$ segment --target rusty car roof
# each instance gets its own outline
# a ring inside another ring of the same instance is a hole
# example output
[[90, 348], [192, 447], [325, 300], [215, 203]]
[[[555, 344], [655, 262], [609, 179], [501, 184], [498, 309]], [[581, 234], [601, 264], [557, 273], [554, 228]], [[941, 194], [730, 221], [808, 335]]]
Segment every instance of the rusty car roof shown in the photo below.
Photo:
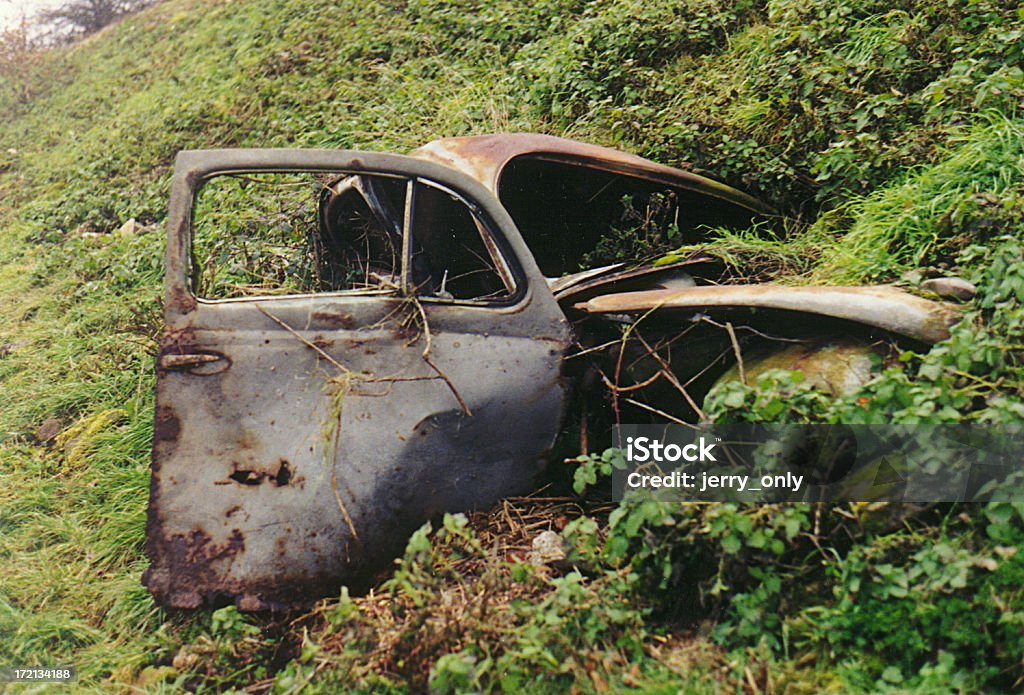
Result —
[[413, 151], [410, 156], [439, 163], [469, 175], [497, 195], [502, 173], [507, 164], [520, 156], [533, 156], [552, 161], [572, 164], [584, 167], [605, 170], [680, 187], [727, 201], [761, 214], [770, 215], [775, 212], [772, 208], [755, 198], [729, 186], [692, 172], [660, 164], [633, 154], [610, 148], [549, 135], [534, 133], [503, 133], [495, 134], [444, 138], [433, 141]]

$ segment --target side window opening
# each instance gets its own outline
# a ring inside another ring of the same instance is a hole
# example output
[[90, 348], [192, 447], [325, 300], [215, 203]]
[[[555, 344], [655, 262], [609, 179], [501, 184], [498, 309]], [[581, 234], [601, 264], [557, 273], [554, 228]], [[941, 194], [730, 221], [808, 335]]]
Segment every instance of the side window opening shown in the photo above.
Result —
[[320, 229], [314, 240], [313, 247], [321, 291], [398, 291], [401, 286], [403, 221], [407, 183], [405, 179], [388, 179], [363, 175], [347, 177], [323, 192], [321, 199]]
[[250, 172], [218, 175], [207, 180], [197, 194], [193, 210], [192, 239], [192, 288], [198, 297], [215, 300], [261, 296], [331, 292], [383, 293], [400, 291], [402, 227], [390, 218], [392, 208], [403, 209], [406, 179], [383, 176], [348, 177], [338, 172]]
[[[469, 205], [458, 194], [431, 182], [381, 174], [361, 174], [293, 172], [279, 173], [253, 172], [212, 176], [198, 192], [193, 214], [192, 265], [193, 288], [197, 296], [212, 300], [292, 294], [335, 293], [358, 294], [399, 294], [404, 290], [429, 298], [477, 302], [498, 301], [509, 298], [515, 289], [513, 276], [496, 243]], [[406, 243], [405, 230], [411, 219], [412, 231]]]
[[192, 273], [193, 289], [198, 296], [213, 299], [308, 292], [313, 290], [317, 282], [309, 240], [309, 231], [317, 224], [314, 192], [323, 186], [305, 174], [271, 174], [254, 172], [217, 176], [204, 183], [197, 196], [193, 210]]
[[414, 292], [422, 296], [444, 299], [482, 301], [506, 299], [511, 296], [514, 286], [507, 268], [499, 265], [501, 256], [485, 242], [487, 231], [462, 199], [444, 188], [423, 182], [416, 184], [412, 214], [413, 229], [411, 239], [411, 284]]

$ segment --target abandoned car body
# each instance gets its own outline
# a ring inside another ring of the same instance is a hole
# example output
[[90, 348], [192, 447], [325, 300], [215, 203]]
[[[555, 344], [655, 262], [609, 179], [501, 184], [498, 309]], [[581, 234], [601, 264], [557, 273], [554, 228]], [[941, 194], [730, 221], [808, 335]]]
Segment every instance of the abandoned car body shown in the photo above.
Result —
[[[888, 288], [792, 288], [769, 286], [714, 286], [716, 261], [705, 253], [664, 265], [626, 263], [635, 230], [611, 228], [654, 219], [663, 227], [644, 247], [697, 243], [706, 226], [745, 226], [772, 213], [755, 199], [713, 181], [604, 148], [538, 135], [498, 135], [437, 141], [410, 156], [315, 150], [238, 150], [182, 152], [177, 161], [170, 209], [163, 333], [159, 354], [147, 551], [152, 564], [142, 580], [162, 604], [188, 608], [234, 602], [245, 611], [305, 604], [346, 584], [359, 586], [398, 554], [413, 529], [444, 512], [477, 509], [532, 487], [569, 413], [585, 430], [624, 417], [689, 418], [700, 415], [700, 392], [731, 365], [738, 316], [753, 342], [774, 333], [810, 342], [841, 334], [868, 341], [895, 334], [920, 343], [940, 340], [956, 317], [954, 309]], [[575, 395], [597, 385], [612, 405]], [[265, 248], [252, 248], [262, 232], [278, 240]], [[627, 357], [623, 326], [633, 327]]]

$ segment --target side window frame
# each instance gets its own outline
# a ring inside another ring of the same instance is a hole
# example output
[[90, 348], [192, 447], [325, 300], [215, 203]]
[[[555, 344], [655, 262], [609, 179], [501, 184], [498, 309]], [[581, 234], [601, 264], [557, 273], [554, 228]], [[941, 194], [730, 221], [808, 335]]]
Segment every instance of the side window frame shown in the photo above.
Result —
[[[498, 226], [483, 210], [457, 191], [436, 181], [417, 176], [410, 178], [406, 196], [406, 208], [403, 221], [403, 256], [402, 291], [404, 296], [416, 296], [418, 300], [433, 303], [476, 306], [489, 306], [502, 307], [517, 303], [526, 292], [527, 279], [503, 235], [497, 232]], [[505, 286], [505, 295], [491, 298], [456, 298], [418, 292], [413, 279], [413, 247], [416, 230], [416, 202], [417, 192], [420, 187], [429, 187], [449, 196], [464, 208], [472, 220], [475, 229], [497, 276]]]
[[[483, 209], [452, 188], [432, 179], [416, 175], [382, 172], [336, 172], [347, 177], [382, 177], [404, 179], [406, 188], [405, 204], [399, 230], [402, 242], [398, 291], [355, 289], [274, 294], [260, 294], [236, 297], [204, 297], [200, 295], [196, 273], [201, 271], [201, 264], [195, 254], [195, 203], [203, 187], [215, 178], [240, 172], [212, 172], [198, 183], [190, 207], [190, 232], [188, 242], [188, 289], [198, 303], [209, 305], [255, 301], [272, 301], [286, 299], [328, 297], [341, 298], [415, 296], [420, 302], [489, 307], [504, 307], [518, 303], [526, 293], [528, 282], [527, 276], [496, 222], [490, 219]], [[429, 187], [449, 196], [464, 208], [469, 215], [495, 273], [505, 287], [505, 293], [498, 297], [488, 298], [453, 298], [418, 292], [413, 280], [413, 246], [416, 229], [416, 197], [420, 187]], [[260, 173], [323, 173], [323, 170], [266, 170]], [[318, 233], [324, 234], [324, 220], [318, 222]], [[359, 194], [365, 196], [362, 190], [356, 187]]]
[[[347, 150], [301, 149], [252, 149], [181, 150], [175, 161], [167, 219], [167, 240], [164, 253], [164, 319], [167, 330], [178, 330], [188, 326], [221, 325], [219, 306], [244, 306], [259, 301], [270, 301], [282, 307], [298, 307], [310, 297], [359, 302], [383, 298], [333, 293], [298, 295], [275, 295], [263, 298], [202, 299], [192, 290], [190, 257], [193, 229], [194, 196], [204, 181], [219, 175], [259, 172], [292, 172], [361, 174], [423, 179], [449, 187], [463, 198], [492, 235], [492, 242], [509, 268], [516, 290], [510, 297], [485, 303], [487, 308], [526, 311], [537, 320], [562, 324], [564, 316], [546, 289], [544, 277], [511, 218], [492, 191], [466, 174], [437, 163], [398, 154]], [[446, 300], [423, 297], [429, 303], [452, 304]], [[475, 308], [480, 305], [471, 303], [465, 306]]]

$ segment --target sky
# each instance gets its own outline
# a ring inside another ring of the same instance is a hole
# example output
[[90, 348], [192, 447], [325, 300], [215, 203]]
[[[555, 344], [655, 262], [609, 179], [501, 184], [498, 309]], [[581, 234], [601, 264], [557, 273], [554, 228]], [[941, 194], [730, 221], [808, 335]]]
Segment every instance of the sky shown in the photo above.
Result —
[[17, 25], [20, 21], [22, 16], [26, 14], [30, 16], [39, 10], [56, 4], [60, 0], [0, 0], [0, 30], [10, 28]]

